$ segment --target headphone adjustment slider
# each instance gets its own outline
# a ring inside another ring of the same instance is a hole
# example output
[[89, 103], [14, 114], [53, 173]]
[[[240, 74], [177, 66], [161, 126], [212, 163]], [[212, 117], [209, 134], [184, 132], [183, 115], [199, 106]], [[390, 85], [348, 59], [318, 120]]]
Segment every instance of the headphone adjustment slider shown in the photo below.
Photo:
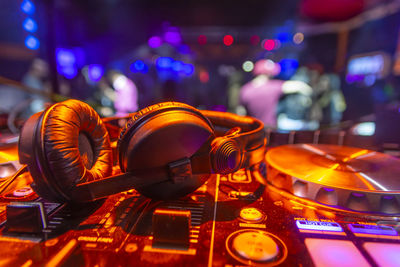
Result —
[[181, 183], [190, 178], [192, 175], [191, 161], [187, 156], [183, 158], [173, 162], [171, 162], [168, 164], [170, 179], [176, 184]]

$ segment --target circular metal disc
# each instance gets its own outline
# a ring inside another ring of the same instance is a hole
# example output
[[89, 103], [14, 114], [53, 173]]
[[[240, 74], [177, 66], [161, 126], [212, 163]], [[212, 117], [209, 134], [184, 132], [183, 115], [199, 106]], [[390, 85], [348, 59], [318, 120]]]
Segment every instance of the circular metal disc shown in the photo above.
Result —
[[358, 148], [329, 145], [299, 144], [297, 145], [287, 145], [275, 148], [270, 150], [267, 156], [268, 163], [275, 168], [295, 177], [330, 187], [346, 188], [351, 190], [370, 191], [393, 191], [400, 192], [400, 159], [381, 153], [369, 150]]
[[390, 214], [400, 214], [400, 159], [381, 153], [365, 149], [333, 145], [309, 144], [296, 144], [294, 145], [286, 145], [270, 149], [266, 156], [268, 167], [268, 175], [267, 180], [276, 187], [290, 192], [297, 196], [313, 200], [327, 205], [364, 212], [374, 212]]

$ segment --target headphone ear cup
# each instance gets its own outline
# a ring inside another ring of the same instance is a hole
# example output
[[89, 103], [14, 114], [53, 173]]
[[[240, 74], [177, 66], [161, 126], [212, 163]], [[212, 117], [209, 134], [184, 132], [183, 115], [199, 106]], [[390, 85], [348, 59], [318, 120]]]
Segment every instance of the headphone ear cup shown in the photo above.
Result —
[[[154, 183], [142, 188], [135, 188], [142, 194], [148, 197], [159, 199], [167, 199], [178, 198], [194, 191], [200, 186], [209, 178], [210, 174], [200, 175], [192, 175], [191, 178], [179, 183], [174, 183], [168, 180], [170, 177], [157, 177], [157, 170], [162, 169], [168, 169], [168, 164], [185, 158], [189, 158], [212, 137], [214, 137], [214, 130], [212, 125], [207, 118], [196, 109], [186, 104], [173, 102], [165, 102], [148, 107], [138, 112], [127, 122], [126, 126], [122, 129], [118, 145], [119, 164], [122, 172], [131, 172], [138, 177], [137, 170], [148, 170], [148, 174], [140, 174], [141, 179], [154, 179]], [[165, 182], [158, 183], [155, 181], [166, 180]]]
[[44, 198], [56, 201], [74, 201], [69, 191], [77, 184], [104, 178], [112, 174], [112, 152], [107, 131], [98, 114], [87, 104], [77, 100], [68, 100], [52, 106], [41, 114], [37, 114], [26, 122], [22, 130], [19, 145], [19, 154], [21, 163], [27, 164], [34, 181], [34, 190]]

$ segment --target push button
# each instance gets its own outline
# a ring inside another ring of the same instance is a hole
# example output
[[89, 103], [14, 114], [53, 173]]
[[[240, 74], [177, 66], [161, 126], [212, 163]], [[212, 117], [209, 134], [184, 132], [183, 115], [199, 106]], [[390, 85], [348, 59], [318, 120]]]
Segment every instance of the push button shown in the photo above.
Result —
[[240, 234], [234, 238], [232, 245], [234, 250], [241, 256], [246, 259], [257, 261], [269, 261], [273, 259], [278, 255], [279, 249], [275, 241], [271, 237], [255, 232], [249, 232]]
[[251, 207], [247, 208], [244, 208], [241, 210], [239, 215], [241, 219], [242, 219], [248, 222], [259, 222], [263, 220], [264, 216], [264, 215], [259, 209]]
[[278, 265], [284, 262], [288, 253], [286, 245], [276, 236], [268, 232], [254, 229], [244, 229], [235, 232], [228, 236], [226, 243], [226, 248], [229, 254], [236, 260], [246, 265], [255, 266], [267, 266]]

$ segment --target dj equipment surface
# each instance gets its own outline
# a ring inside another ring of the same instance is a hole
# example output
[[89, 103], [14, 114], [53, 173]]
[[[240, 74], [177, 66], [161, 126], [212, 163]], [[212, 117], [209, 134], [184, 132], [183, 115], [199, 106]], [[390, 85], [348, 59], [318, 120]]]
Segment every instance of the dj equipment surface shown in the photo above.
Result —
[[400, 251], [399, 164], [400, 160], [372, 151], [353, 148], [310, 144], [306, 145], [290, 145], [273, 148], [267, 154], [265, 163], [227, 175], [215, 175], [195, 192], [181, 199], [169, 201], [158, 201], [145, 198], [133, 190], [117, 194], [96, 202], [76, 205], [45, 202], [27, 187], [2, 196], [0, 208], [1, 235], [0, 240], [0, 266], [231, 266], [400, 266]]

